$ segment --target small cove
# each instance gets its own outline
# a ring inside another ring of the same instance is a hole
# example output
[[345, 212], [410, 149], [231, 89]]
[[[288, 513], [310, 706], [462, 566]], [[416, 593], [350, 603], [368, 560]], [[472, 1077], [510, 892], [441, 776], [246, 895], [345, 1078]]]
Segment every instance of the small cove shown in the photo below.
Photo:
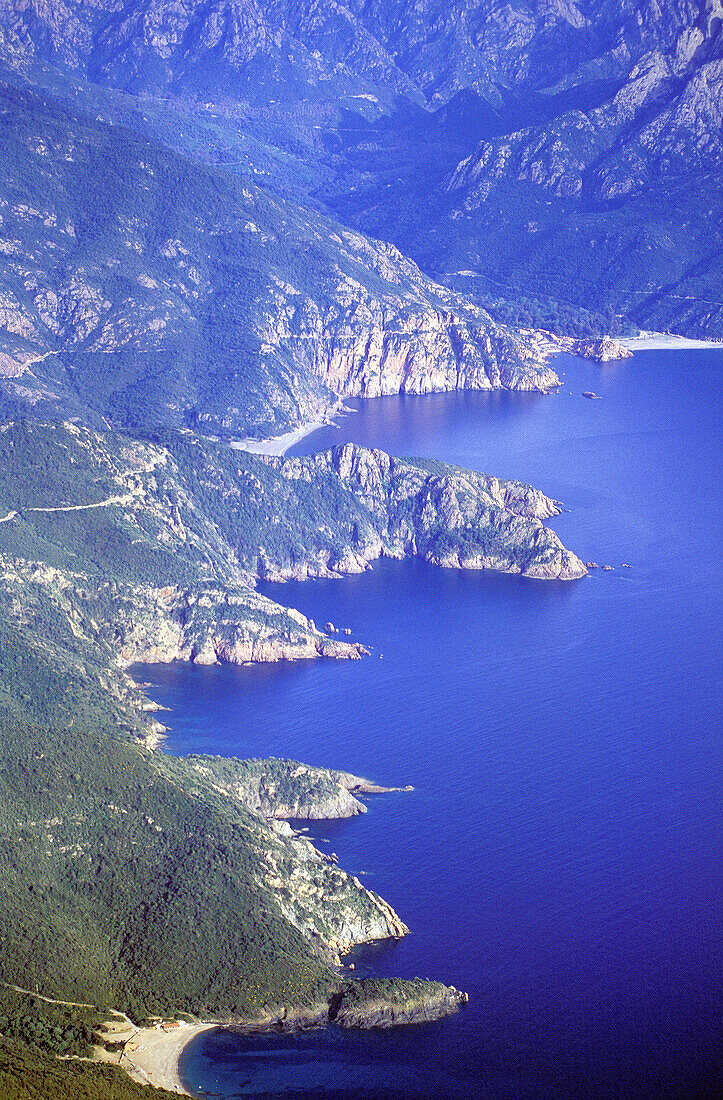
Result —
[[[329, 619], [374, 649], [365, 662], [316, 662], [247, 668], [145, 667], [152, 697], [170, 708], [170, 751], [289, 757], [348, 770], [415, 791], [371, 798], [367, 815], [348, 822], [314, 823], [310, 835], [392, 904], [413, 931], [405, 940], [356, 952], [357, 974], [436, 977], [470, 992], [468, 1010], [436, 1025], [360, 1035], [335, 1032], [244, 1040], [213, 1031], [201, 1037], [184, 1056], [181, 1075], [198, 1096], [558, 1097], [706, 1096], [714, 1092], [720, 891], [718, 834], [720, 630], [720, 373], [723, 351], [639, 352], [633, 360], [602, 367], [563, 356], [557, 362], [565, 376], [560, 394], [456, 394], [350, 403], [357, 411], [303, 441], [293, 453], [305, 453], [348, 439], [400, 454], [423, 455], [530, 482], [570, 508], [550, 524], [580, 557], [616, 566], [576, 583], [545, 583], [512, 576], [439, 570], [418, 561], [381, 561], [365, 575], [338, 580], [263, 586], [263, 592], [323, 623]], [[594, 389], [604, 400], [586, 401], [581, 391]]]

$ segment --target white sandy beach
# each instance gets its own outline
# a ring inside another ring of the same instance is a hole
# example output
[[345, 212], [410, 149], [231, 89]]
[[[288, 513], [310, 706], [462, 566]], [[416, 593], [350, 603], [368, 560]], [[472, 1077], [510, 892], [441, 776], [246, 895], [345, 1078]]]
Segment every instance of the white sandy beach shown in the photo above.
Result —
[[325, 422], [310, 422], [295, 430], [276, 437], [262, 440], [248, 439], [233, 442], [229, 445], [234, 449], [246, 451], [251, 453], [275, 456], [282, 456], [293, 446], [308, 435], [320, 428], [325, 426]]
[[640, 336], [634, 337], [620, 338], [618, 342], [633, 352], [645, 350], [686, 350], [712, 348], [723, 348], [723, 341], [693, 339], [673, 334], [652, 332], [642, 332]]
[[120, 1065], [129, 1075], [142, 1084], [148, 1084], [184, 1095], [191, 1095], [183, 1089], [178, 1070], [180, 1057], [187, 1044], [204, 1032], [216, 1028], [217, 1024], [207, 1023], [183, 1024], [176, 1029], [168, 1032], [154, 1028], [133, 1029], [120, 1026], [112, 1028], [113, 1034], [108, 1036], [116, 1041], [125, 1041], [126, 1047], [121, 1054], [98, 1053], [101, 1059]]

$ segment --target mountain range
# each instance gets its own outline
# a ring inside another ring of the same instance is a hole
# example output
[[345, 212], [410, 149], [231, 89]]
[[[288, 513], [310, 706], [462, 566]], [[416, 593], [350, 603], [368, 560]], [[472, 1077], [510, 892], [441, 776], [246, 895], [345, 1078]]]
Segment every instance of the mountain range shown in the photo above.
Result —
[[639, 325], [716, 338], [723, 335], [720, 295], [722, 11], [719, 0], [516, 3], [338, 3], [132, 0], [128, 2], [5, 0], [0, 5], [3, 156], [0, 298], [2, 401], [9, 414], [72, 415], [134, 431], [161, 424], [234, 435], [270, 433], [331, 412], [345, 396], [467, 388], [553, 388], [558, 379], [524, 329], [546, 328], [568, 337], [628, 333]]
[[376, 1022], [455, 1012], [464, 995], [424, 982], [341, 983], [339, 956], [352, 945], [409, 931], [389, 905], [277, 818], [343, 816], [364, 808], [350, 793], [383, 791], [372, 781], [295, 762], [172, 757], [162, 751], [163, 727], [126, 669], [137, 661], [233, 662], [366, 657], [365, 645], [258, 594], [256, 582], [359, 573], [380, 556], [416, 556], [447, 568], [493, 568], [544, 581], [575, 582], [587, 569], [544, 523], [563, 506], [527, 484], [349, 445], [305, 458], [263, 457], [229, 446], [331, 418], [346, 398], [467, 389], [557, 390], [556, 349], [609, 357], [623, 350], [608, 338], [650, 328], [723, 339], [722, 251], [723, 4], [716, 0], [0, 0], [0, 878], [0, 1093], [11, 1098], [83, 1095], [116, 1098], [140, 1094], [122, 1075], [45, 1056], [84, 1054], [110, 1011], [250, 1021], [327, 1020], [340, 995], [356, 1027], [373, 1000]]

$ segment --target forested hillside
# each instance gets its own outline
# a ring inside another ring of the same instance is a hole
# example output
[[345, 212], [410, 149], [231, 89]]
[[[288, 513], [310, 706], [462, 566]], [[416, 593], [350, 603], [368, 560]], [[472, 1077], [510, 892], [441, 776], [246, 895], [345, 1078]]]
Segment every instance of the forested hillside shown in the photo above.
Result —
[[[1, 981], [57, 997], [146, 1015], [185, 1011], [224, 1020], [314, 1005], [324, 1015], [340, 992], [339, 955], [353, 944], [407, 933], [402, 917], [275, 817], [358, 811], [356, 778], [290, 761], [182, 760], [161, 752], [161, 726], [126, 670], [136, 661], [234, 662], [365, 657], [364, 639], [349, 640], [258, 594], [255, 582], [358, 573], [382, 555], [415, 556], [448, 568], [493, 568], [540, 580], [571, 581], [586, 568], [545, 524], [562, 505], [520, 482], [350, 446], [302, 459], [258, 458], [229, 445], [331, 417], [347, 398], [469, 389], [556, 390], [553, 334], [571, 337], [631, 334], [641, 325], [721, 339], [723, 9], [719, 0], [397, 0], [61, 0], [0, 0], [0, 873]], [[62, 1069], [49, 1056], [84, 1054], [98, 1018], [54, 1009], [4, 985], [0, 1001], [0, 1093], [7, 1098], [139, 1095], [109, 1070], [74, 1062]], [[383, 1022], [407, 1014], [409, 990], [393, 983], [344, 987], [339, 1017], [358, 1021], [368, 1001]]]

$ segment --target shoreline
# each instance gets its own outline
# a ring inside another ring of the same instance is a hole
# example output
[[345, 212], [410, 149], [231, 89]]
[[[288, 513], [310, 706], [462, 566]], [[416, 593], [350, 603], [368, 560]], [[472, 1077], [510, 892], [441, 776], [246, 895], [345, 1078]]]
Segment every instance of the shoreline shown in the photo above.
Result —
[[[282, 457], [296, 444], [319, 429], [335, 424], [334, 420], [326, 419], [306, 423], [291, 431], [277, 436], [259, 439], [249, 437], [239, 440], [233, 440], [229, 445], [232, 449], [265, 456]], [[716, 349], [723, 350], [723, 340], [701, 339], [691, 338], [675, 334], [650, 331], [644, 331], [637, 337], [615, 337], [616, 342], [632, 352], [650, 350], [693, 350]], [[540, 352], [547, 357], [552, 358], [563, 350], [556, 344], [551, 341], [539, 345]]]
[[328, 425], [331, 421], [314, 421], [302, 425], [296, 429], [278, 436], [260, 440], [248, 438], [231, 442], [230, 447], [235, 450], [239, 450], [261, 455], [281, 457], [294, 445], [317, 430]]
[[640, 336], [634, 337], [615, 338], [619, 344], [633, 352], [647, 350], [686, 350], [718, 348], [723, 350], [723, 340], [710, 340], [689, 338], [675, 334], [654, 332], [642, 332]]
[[127, 1033], [114, 1030], [114, 1034], [107, 1037], [126, 1044], [121, 1054], [98, 1051], [98, 1060], [118, 1065], [126, 1073], [140, 1084], [150, 1085], [186, 1096], [192, 1096], [184, 1087], [179, 1074], [180, 1059], [186, 1047], [202, 1033], [218, 1028], [220, 1023], [206, 1022], [193, 1024], [181, 1023], [178, 1028], [167, 1032], [161, 1029], [149, 1027], [137, 1029], [128, 1029]]

